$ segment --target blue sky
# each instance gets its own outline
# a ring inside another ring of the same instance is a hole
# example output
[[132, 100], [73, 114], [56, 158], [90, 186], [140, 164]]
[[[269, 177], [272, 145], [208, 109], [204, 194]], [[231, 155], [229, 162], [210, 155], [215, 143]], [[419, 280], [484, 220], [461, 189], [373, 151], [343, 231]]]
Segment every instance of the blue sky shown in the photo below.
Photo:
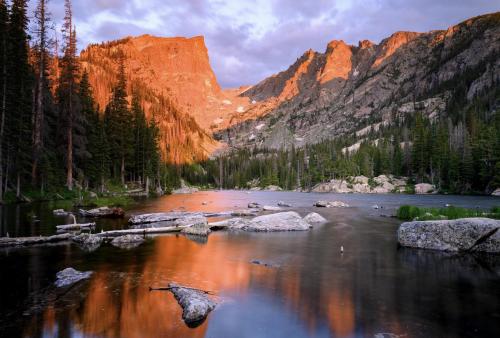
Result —
[[[80, 47], [85, 47], [88, 43], [112, 40], [131, 35], [151, 34], [159, 36], [189, 36], [203, 35], [209, 50], [211, 64], [222, 86], [227, 87], [254, 84], [272, 74], [285, 69], [309, 48], [323, 52], [330, 40], [339, 39], [355, 45], [360, 40], [367, 39], [377, 42], [398, 30], [419, 31], [443, 29], [470, 17], [500, 10], [500, 0], [288, 0], [253, 0], [249, 1], [233, 0], [72, 0]], [[49, 0], [53, 19], [58, 23], [63, 19], [63, 0]], [[31, 0], [30, 9], [34, 8], [36, 0]]]

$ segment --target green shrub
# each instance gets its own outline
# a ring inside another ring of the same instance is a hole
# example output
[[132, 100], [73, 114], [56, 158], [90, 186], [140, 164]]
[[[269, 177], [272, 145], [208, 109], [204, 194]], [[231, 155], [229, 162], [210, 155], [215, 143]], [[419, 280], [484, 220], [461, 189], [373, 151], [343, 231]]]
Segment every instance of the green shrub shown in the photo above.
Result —
[[477, 209], [469, 209], [451, 206], [444, 208], [422, 208], [408, 205], [404, 205], [398, 209], [396, 215], [398, 219], [406, 221], [417, 220], [423, 221], [428, 220], [455, 219], [477, 217], [485, 217], [497, 219], [500, 219], [500, 207], [494, 207], [489, 212]]

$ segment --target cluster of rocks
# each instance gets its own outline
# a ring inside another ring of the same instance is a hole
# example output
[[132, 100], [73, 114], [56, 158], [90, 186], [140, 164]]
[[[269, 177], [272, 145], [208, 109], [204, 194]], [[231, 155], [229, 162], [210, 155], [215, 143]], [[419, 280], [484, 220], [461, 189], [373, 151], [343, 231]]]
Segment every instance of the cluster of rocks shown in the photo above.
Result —
[[417, 221], [403, 223], [398, 230], [398, 241], [401, 246], [444, 251], [459, 252], [477, 252], [500, 253], [500, 221], [486, 218], [464, 218], [466, 219], [451, 220]]
[[312, 188], [312, 192], [335, 193], [390, 193], [394, 192], [401, 193], [405, 192], [408, 181], [408, 178], [397, 178], [391, 175], [387, 176], [385, 175], [376, 176], [371, 182], [368, 177], [364, 176], [349, 177], [343, 180], [339, 179], [334, 179], [329, 182], [319, 184]]

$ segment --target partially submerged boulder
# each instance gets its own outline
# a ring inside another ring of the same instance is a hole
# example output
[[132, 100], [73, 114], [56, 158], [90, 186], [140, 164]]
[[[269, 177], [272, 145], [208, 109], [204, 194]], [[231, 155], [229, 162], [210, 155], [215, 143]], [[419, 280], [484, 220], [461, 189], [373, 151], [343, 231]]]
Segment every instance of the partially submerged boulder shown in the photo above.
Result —
[[83, 233], [79, 235], [72, 238], [72, 240], [83, 248], [88, 251], [92, 251], [97, 249], [101, 245], [103, 241], [102, 237], [91, 234], [85, 233]]
[[299, 214], [291, 211], [292, 212], [285, 212], [268, 215], [260, 216], [253, 219], [247, 224], [240, 229], [247, 231], [264, 232], [289, 231], [306, 231], [310, 229], [311, 225], [303, 220]]
[[142, 244], [145, 240], [143, 236], [137, 235], [132, 235], [128, 234], [130, 235], [126, 235], [114, 238], [111, 243], [114, 246], [124, 249], [131, 249], [137, 247]]
[[281, 207], [273, 206], [263, 206], [262, 209], [264, 211], [282, 211], [283, 209]]
[[349, 206], [348, 204], [340, 201], [332, 201], [334, 202], [328, 201], [319, 201], [317, 202], [313, 205], [317, 207], [334, 208], [348, 208]]
[[458, 251], [474, 251], [494, 253], [500, 253], [500, 221], [486, 218], [466, 218], [455, 220], [417, 221], [404, 223], [399, 227], [398, 234], [398, 240], [401, 245], [407, 247], [457, 252]]
[[236, 217], [244, 217], [251, 216], [249, 217], [255, 216], [262, 210], [260, 209], [243, 209], [241, 210], [236, 210], [231, 212], [231, 216]]
[[192, 235], [207, 237], [211, 231], [209, 226], [206, 221], [205, 223], [197, 223], [191, 226], [182, 229], [181, 233]]
[[215, 309], [216, 303], [209, 298], [203, 291], [185, 287], [173, 283], [169, 283], [168, 287], [181, 307], [183, 308], [183, 313], [182, 318], [188, 326], [195, 327], [201, 324], [206, 318], [211, 311]]
[[193, 216], [188, 216], [175, 220], [174, 223], [175, 226], [184, 227], [202, 226], [206, 226], [208, 223], [207, 218], [201, 215], [191, 215]]
[[304, 221], [305, 221], [310, 224], [319, 223], [324, 223], [329, 222], [324, 217], [317, 213], [311, 212], [313, 213], [310, 213], [304, 217]]
[[289, 203], [287, 203], [283, 201], [280, 201], [276, 204], [280, 207], [282, 207], [289, 208], [293, 206]]
[[498, 188], [490, 195], [495, 196], [499, 196], [500, 198], [500, 188]]
[[236, 230], [240, 229], [249, 224], [250, 220], [249, 219], [237, 218], [231, 218], [233, 219], [229, 219], [217, 222], [210, 223], [209, 226], [211, 230], [227, 229], [232, 230]]
[[261, 208], [261, 205], [258, 203], [254, 202], [250, 202], [248, 205], [248, 208], [251, 209], [257, 209]]
[[90, 278], [93, 273], [92, 271], [81, 272], [76, 270], [72, 268], [67, 268], [61, 271], [59, 271], [56, 275], [57, 279], [54, 284], [58, 287], [63, 287], [71, 285], [80, 281], [86, 279]]
[[92, 210], [86, 210], [80, 209], [79, 211], [80, 215], [84, 217], [103, 218], [123, 218], [125, 214], [124, 210], [120, 208], [99, 207], [101, 208], [90, 209]]

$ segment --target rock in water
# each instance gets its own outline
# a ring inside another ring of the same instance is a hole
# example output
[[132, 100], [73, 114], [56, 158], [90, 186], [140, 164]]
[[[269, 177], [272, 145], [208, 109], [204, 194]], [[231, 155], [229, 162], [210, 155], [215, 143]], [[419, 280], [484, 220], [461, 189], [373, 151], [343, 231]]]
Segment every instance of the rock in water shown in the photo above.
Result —
[[500, 188], [498, 188], [490, 195], [495, 196], [499, 196], [500, 198]]
[[183, 308], [183, 313], [182, 317], [188, 326], [195, 327], [201, 324], [215, 307], [216, 303], [211, 300], [206, 294], [201, 291], [180, 286], [174, 283], [170, 283], [168, 286], [181, 307]]
[[283, 201], [280, 201], [276, 204], [280, 207], [288, 207], [286, 208], [292, 207], [292, 205]]
[[343, 202], [339, 201], [330, 202], [328, 201], [319, 201], [317, 202], [313, 205], [317, 207], [336, 208], [348, 208], [349, 206], [349, 205]]
[[248, 208], [251, 209], [257, 209], [261, 208], [261, 205], [260, 204], [255, 202], [252, 202], [248, 204]]
[[124, 210], [120, 208], [119, 208], [100, 207], [95, 209], [87, 210], [80, 209], [79, 212], [81, 216], [85, 217], [106, 218], [123, 218], [125, 214]]
[[317, 223], [324, 223], [329, 222], [324, 217], [317, 213], [313, 213], [310, 213], [304, 217], [304, 221], [305, 221], [310, 224]]
[[204, 236], [204, 237], [208, 236], [211, 231], [210, 228], [206, 222], [204, 223], [198, 223], [186, 228], [182, 229], [181, 233], [187, 234], [189, 235]]
[[57, 279], [54, 284], [58, 287], [64, 287], [75, 283], [81, 281], [81, 280], [90, 278], [93, 272], [92, 271], [82, 272], [76, 270], [72, 268], [66, 268], [56, 274]]
[[294, 212], [284, 212], [268, 215], [260, 216], [253, 219], [246, 225], [244, 225], [241, 229], [246, 231], [265, 232], [288, 231], [306, 231], [310, 229], [311, 225], [303, 220], [298, 213]]
[[486, 218], [465, 218], [467, 219], [449, 220], [425, 221], [419, 221], [403, 223], [399, 228], [398, 233], [398, 241], [403, 246], [408, 247], [446, 251], [477, 251], [493, 253], [500, 253], [500, 221]]
[[283, 209], [281, 207], [271, 206], [263, 206], [262, 210], [265, 211], [282, 211]]
[[78, 244], [86, 251], [93, 251], [99, 248], [102, 243], [103, 239], [100, 237], [95, 235], [84, 233], [80, 234], [80, 235], [73, 237], [72, 241]]
[[131, 249], [137, 247], [143, 243], [145, 241], [143, 237], [139, 235], [127, 235], [123, 236], [117, 237], [112, 240], [111, 244], [117, 247], [124, 249]]

